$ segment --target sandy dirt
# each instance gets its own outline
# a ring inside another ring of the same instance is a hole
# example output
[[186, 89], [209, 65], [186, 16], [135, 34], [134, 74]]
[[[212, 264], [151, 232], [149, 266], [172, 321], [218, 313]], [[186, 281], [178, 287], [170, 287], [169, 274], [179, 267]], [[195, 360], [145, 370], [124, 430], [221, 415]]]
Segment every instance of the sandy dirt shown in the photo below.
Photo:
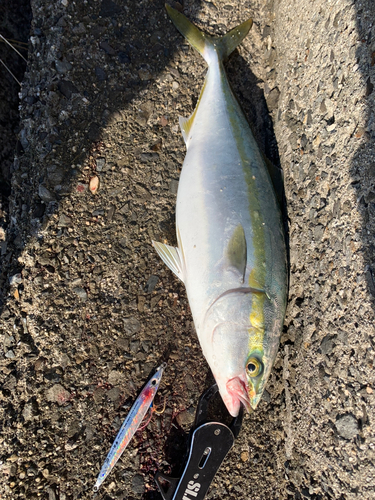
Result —
[[[91, 499], [96, 477], [118, 429], [150, 372], [163, 361], [169, 362], [155, 403], [166, 410], [160, 416], [154, 413], [148, 426], [138, 433], [96, 497], [100, 499], [159, 499], [153, 477], [157, 470], [178, 473], [199, 395], [214, 381], [198, 344], [184, 287], [163, 264], [151, 246], [151, 239], [176, 244], [174, 222], [176, 195], [185, 148], [178, 124], [179, 115], [188, 116], [194, 109], [207, 69], [202, 58], [190, 48], [168, 19], [162, 1], [62, 0], [31, 0], [33, 16], [29, 45], [29, 61], [20, 92], [21, 131], [14, 161], [10, 168], [11, 195], [1, 221], [0, 412], [0, 497], [6, 499]], [[375, 56], [375, 10], [371, 0], [197, 1], [184, 1], [184, 13], [207, 33], [222, 34], [249, 17], [255, 18], [252, 31], [226, 65], [229, 79], [264, 153], [283, 169], [289, 221], [290, 273], [289, 305], [279, 352], [266, 392], [256, 412], [245, 417], [241, 432], [206, 496], [211, 500], [364, 499], [374, 498], [375, 480], [374, 280], [375, 264], [375, 116], [374, 112]], [[100, 181], [95, 195], [89, 188]]]

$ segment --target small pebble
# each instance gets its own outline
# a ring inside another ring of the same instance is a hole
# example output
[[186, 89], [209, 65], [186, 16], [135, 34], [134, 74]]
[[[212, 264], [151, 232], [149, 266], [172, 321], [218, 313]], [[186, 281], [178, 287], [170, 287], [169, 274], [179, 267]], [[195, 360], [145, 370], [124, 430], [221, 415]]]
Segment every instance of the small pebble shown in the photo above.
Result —
[[39, 185], [38, 192], [38, 194], [42, 201], [43, 201], [46, 203], [48, 203], [55, 200], [55, 196], [44, 186], [43, 185]]
[[72, 223], [72, 219], [66, 215], [65, 214], [61, 214], [61, 215], [58, 222], [58, 227], [67, 227], [71, 225]]
[[341, 417], [337, 420], [335, 424], [338, 434], [342, 437], [348, 440], [352, 439], [357, 435], [359, 431], [358, 427], [358, 423], [354, 416], [349, 414]]
[[81, 287], [75, 287], [73, 290], [73, 291], [82, 301], [86, 301], [87, 299], [87, 292]]
[[105, 165], [105, 158], [97, 158], [96, 161], [96, 167], [98, 172], [100, 172], [104, 169]]
[[155, 288], [159, 280], [159, 277], [155, 275], [151, 275], [146, 284], [145, 288], [145, 292], [148, 293], [152, 293]]
[[179, 182], [178, 180], [172, 179], [170, 182], [169, 190], [172, 194], [177, 195], [178, 188]]
[[140, 495], [141, 495], [144, 493], [145, 487], [144, 479], [142, 475], [138, 474], [134, 476], [132, 480], [132, 490], [135, 494]]
[[68, 401], [70, 397], [70, 393], [61, 385], [59, 384], [55, 384], [55, 385], [46, 391], [46, 398], [47, 400], [52, 402], [56, 402], [61, 405]]
[[9, 278], [9, 282], [11, 286], [17, 285], [22, 283], [22, 277], [21, 273], [17, 273]]
[[142, 81], [146, 81], [150, 80], [151, 76], [151, 73], [146, 69], [140, 69], [138, 72], [139, 77]]
[[194, 422], [195, 418], [195, 408], [191, 407], [187, 409], [182, 411], [177, 415], [176, 419], [179, 425], [182, 426], [186, 426], [190, 425]]

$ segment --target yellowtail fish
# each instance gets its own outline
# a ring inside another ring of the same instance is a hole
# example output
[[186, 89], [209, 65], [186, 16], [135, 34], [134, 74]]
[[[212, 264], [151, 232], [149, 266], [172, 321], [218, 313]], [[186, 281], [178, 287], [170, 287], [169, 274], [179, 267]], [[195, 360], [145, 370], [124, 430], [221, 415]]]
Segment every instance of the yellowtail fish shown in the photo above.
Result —
[[276, 356], [285, 313], [287, 297], [287, 267], [285, 237], [281, 213], [269, 171], [245, 117], [232, 92], [225, 73], [223, 62], [244, 38], [252, 26], [252, 20], [246, 21], [222, 37], [213, 37], [199, 31], [183, 14], [168, 6], [168, 13], [176, 27], [207, 62], [208, 70], [197, 106], [189, 118], [180, 118], [180, 125], [187, 149], [178, 187], [176, 213], [177, 248], [153, 241], [156, 251], [173, 272], [184, 282], [200, 344], [218, 385], [221, 396], [230, 414], [236, 417], [242, 403], [248, 410], [255, 409], [259, 402]]
[[160, 383], [163, 372], [167, 364], [165, 363], [158, 367], [155, 374], [147, 383], [136, 400], [120, 429], [101, 469], [94, 487], [94, 491], [97, 491], [103, 482], [110, 473], [114, 467], [137, 430], [151, 405], [154, 399]]

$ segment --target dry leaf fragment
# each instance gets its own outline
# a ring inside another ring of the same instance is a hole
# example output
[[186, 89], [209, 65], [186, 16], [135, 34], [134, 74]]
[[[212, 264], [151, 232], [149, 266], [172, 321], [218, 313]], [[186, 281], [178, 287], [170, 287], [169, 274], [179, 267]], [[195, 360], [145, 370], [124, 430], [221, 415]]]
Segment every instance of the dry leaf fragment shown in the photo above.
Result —
[[92, 193], [92, 194], [96, 194], [98, 190], [99, 186], [99, 180], [98, 176], [95, 176], [90, 179], [89, 188]]

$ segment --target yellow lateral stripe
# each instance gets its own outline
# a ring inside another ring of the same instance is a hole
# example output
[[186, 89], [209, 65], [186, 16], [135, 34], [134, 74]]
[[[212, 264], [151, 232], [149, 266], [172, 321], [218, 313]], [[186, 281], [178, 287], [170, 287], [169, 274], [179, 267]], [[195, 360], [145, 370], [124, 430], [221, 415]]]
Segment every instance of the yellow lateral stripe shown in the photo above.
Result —
[[[265, 239], [264, 228], [261, 216], [259, 199], [257, 195], [256, 180], [251, 169], [241, 138], [242, 133], [235, 119], [236, 115], [234, 107], [229, 108], [229, 115], [240, 158], [241, 158], [246, 182], [248, 187], [249, 208], [253, 234], [252, 243], [254, 251], [254, 267], [251, 272], [249, 278], [249, 287], [265, 290], [266, 273], [265, 260]], [[255, 349], [263, 351], [264, 329], [264, 305], [266, 294], [253, 294], [252, 301], [252, 306], [249, 318], [251, 326], [249, 329], [249, 348], [250, 352]], [[228, 85], [223, 67], [222, 73], [223, 89], [225, 93]], [[226, 99], [229, 104], [231, 99]]]

